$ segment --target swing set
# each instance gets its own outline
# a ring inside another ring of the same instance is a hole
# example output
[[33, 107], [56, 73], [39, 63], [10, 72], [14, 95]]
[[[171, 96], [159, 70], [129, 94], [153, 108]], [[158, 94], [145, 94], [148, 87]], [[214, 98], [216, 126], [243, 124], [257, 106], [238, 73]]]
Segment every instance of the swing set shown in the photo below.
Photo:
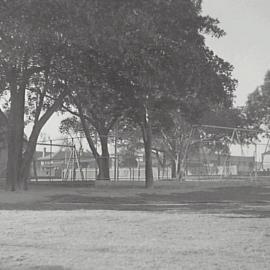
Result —
[[[72, 138], [71, 144], [58, 144], [54, 143], [50, 139], [49, 143], [45, 142], [38, 142], [37, 145], [40, 146], [48, 146], [50, 150], [47, 156], [43, 158], [39, 159], [41, 164], [40, 163], [39, 170], [37, 167], [38, 159], [34, 158], [33, 163], [33, 175], [35, 180], [38, 181], [42, 179], [52, 181], [74, 181], [79, 180], [84, 182], [85, 178], [81, 165], [80, 160], [80, 155]], [[53, 153], [53, 147], [69, 149], [65, 153], [65, 157], [60, 159], [56, 159], [55, 156], [58, 153]], [[41, 170], [45, 168], [45, 162], [48, 169], [45, 174], [41, 175]], [[56, 175], [56, 168], [60, 168], [61, 166], [59, 175]], [[79, 176], [76, 175], [79, 170]]]
[[[186, 177], [195, 176], [199, 177], [199, 179], [206, 177], [206, 179], [241, 178], [247, 178], [257, 179], [257, 163], [256, 159], [257, 155], [257, 144], [251, 141], [249, 143], [245, 142], [243, 138], [247, 135], [252, 135], [250, 134], [259, 132], [255, 130], [237, 128], [216, 126], [212, 125], [194, 125], [191, 130], [185, 155], [185, 172]], [[218, 149], [217, 145], [222, 145], [223, 149]]]

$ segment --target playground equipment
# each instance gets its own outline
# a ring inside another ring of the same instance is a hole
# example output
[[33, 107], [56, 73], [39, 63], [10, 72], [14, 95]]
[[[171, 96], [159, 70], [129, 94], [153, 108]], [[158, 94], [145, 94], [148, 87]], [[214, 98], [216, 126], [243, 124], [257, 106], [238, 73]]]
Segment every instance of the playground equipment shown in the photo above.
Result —
[[[38, 142], [36, 146], [45, 146], [50, 148], [49, 153], [46, 153], [45, 148], [44, 149], [43, 157], [34, 158], [33, 163], [33, 172], [34, 178], [38, 181], [42, 179], [51, 181], [55, 180], [68, 181], [68, 180], [73, 181], [77, 180], [77, 177], [80, 180], [85, 180], [84, 174], [82, 170], [81, 164], [79, 159], [80, 157], [73, 139], [70, 144], [60, 144], [54, 143], [50, 139], [49, 143], [43, 142]], [[64, 151], [60, 150], [53, 152], [53, 148], [64, 149]], [[76, 177], [76, 172], [79, 171], [80, 176]]]
[[[265, 161], [266, 155], [260, 160], [262, 153], [268, 152], [269, 146], [269, 141], [267, 148], [262, 149], [257, 140], [252, 139], [257, 131], [248, 129], [203, 125], [198, 125], [192, 127], [186, 134], [183, 140], [183, 144], [176, 148], [176, 154], [173, 159], [166, 151], [166, 147], [153, 149], [153, 174], [155, 180], [182, 179], [216, 179], [241, 178], [256, 179], [258, 174], [260, 175], [263, 167], [263, 160]], [[98, 171], [97, 161], [89, 150], [89, 147], [84, 137], [77, 137], [67, 140], [61, 139], [61, 143], [57, 143], [57, 140], [44, 142], [39, 142], [37, 146], [46, 146], [50, 151], [46, 153], [41, 157], [36, 157], [33, 163], [32, 177], [38, 181], [46, 179], [50, 181], [84, 181], [97, 179]], [[127, 162], [127, 156], [121, 152], [127, 144], [115, 135], [109, 135], [110, 137], [108, 146], [110, 159], [110, 179], [114, 181], [126, 180], [139, 181], [145, 181], [144, 152], [143, 147], [137, 149], [133, 159], [136, 158], [136, 165]], [[94, 133], [93, 135], [93, 141], [99, 153], [100, 151], [100, 143]], [[176, 167], [180, 177], [176, 176], [172, 176]], [[168, 138], [171, 140], [177, 140], [177, 138]], [[162, 138], [157, 139], [162, 143]], [[84, 139], [83, 144], [79, 141]], [[101, 154], [98, 158], [102, 158]]]
[[229, 178], [244, 178], [248, 177], [254, 179], [257, 177], [257, 144], [250, 138], [258, 131], [248, 129], [225, 127], [209, 125], [197, 125], [192, 127], [185, 157], [185, 177], [196, 176], [203, 179], [203, 177], [216, 179]]

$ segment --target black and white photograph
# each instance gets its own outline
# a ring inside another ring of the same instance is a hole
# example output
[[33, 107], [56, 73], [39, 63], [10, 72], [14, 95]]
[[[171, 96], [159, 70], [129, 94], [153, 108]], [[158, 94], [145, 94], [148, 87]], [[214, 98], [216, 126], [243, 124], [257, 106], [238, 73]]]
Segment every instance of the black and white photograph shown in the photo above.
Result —
[[0, 270], [270, 270], [270, 38], [268, 34], [270, 27], [270, 0], [0, 0]]

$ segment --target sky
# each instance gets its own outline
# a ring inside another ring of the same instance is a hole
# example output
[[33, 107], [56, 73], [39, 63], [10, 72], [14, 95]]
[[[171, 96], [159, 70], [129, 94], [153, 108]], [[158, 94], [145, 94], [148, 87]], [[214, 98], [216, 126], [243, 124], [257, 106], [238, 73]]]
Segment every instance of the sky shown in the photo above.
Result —
[[270, 27], [270, 0], [203, 0], [203, 14], [219, 19], [221, 28], [228, 34], [220, 39], [206, 38], [207, 45], [211, 48], [221, 57], [232, 64], [234, 67], [234, 76], [238, 81], [238, 85], [236, 93], [235, 105], [240, 106], [245, 104], [248, 94], [254, 91], [256, 87], [262, 84], [267, 70], [270, 69], [270, 37], [269, 33]]
[[[203, 14], [219, 19], [221, 28], [227, 33], [226, 36], [219, 39], [206, 37], [206, 44], [216, 53], [234, 66], [234, 71], [233, 75], [238, 81], [238, 86], [235, 93], [236, 97], [235, 102], [236, 106], [244, 105], [247, 99], [248, 94], [254, 91], [256, 87], [262, 84], [266, 72], [270, 67], [270, 18], [269, 14], [270, 10], [270, 0], [203, 0]], [[58, 127], [62, 117], [54, 115], [44, 127], [43, 132], [52, 138], [56, 138], [60, 137]], [[30, 126], [26, 129], [30, 131]]]

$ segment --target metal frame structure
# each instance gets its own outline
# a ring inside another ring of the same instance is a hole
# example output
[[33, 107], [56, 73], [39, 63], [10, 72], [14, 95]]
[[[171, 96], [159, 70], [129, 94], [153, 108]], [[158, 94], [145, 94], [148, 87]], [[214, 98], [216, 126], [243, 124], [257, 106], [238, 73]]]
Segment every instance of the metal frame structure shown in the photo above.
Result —
[[[52, 153], [52, 148], [55, 147], [62, 147], [69, 148], [72, 150], [71, 151], [67, 164], [65, 160], [66, 170], [66, 171], [64, 175], [62, 175], [61, 180], [62, 181], [67, 181], [69, 176], [69, 171], [72, 170], [71, 176], [71, 180], [74, 181], [76, 180], [76, 165], [80, 172], [81, 178], [84, 182], [85, 178], [83, 174], [79, 160], [79, 156], [76, 147], [74, 143], [74, 139], [72, 137], [72, 141], [71, 145], [67, 144], [61, 144], [53, 143], [51, 139], [49, 142], [51, 143], [42, 142], [38, 142], [36, 146], [49, 146], [50, 148], [50, 153], [49, 151], [50, 156], [49, 163], [50, 161], [49, 181], [52, 181], [53, 177], [52, 176], [52, 170], [51, 165], [53, 160]], [[39, 180], [39, 176], [37, 175], [36, 168], [36, 160], [34, 160], [33, 163], [35, 178], [37, 182]]]
[[[188, 144], [186, 148], [184, 160], [185, 167], [185, 171], [187, 171], [187, 156], [188, 150], [190, 146], [196, 143], [215, 142], [212, 140], [193, 140], [193, 135], [196, 129], [197, 130], [202, 130], [205, 128], [209, 129], [214, 129], [231, 130], [232, 132], [231, 136], [229, 140], [229, 147], [231, 147], [235, 139], [240, 142], [239, 143], [241, 148], [241, 152], [243, 155], [243, 146], [240, 141], [240, 137], [239, 132], [243, 132], [258, 133], [258, 130], [247, 129], [234, 127], [227, 127], [212, 125], [193, 125], [190, 134]], [[223, 178], [226, 174], [226, 165], [228, 160], [230, 156], [230, 154], [228, 153], [223, 163], [223, 169], [220, 178]], [[251, 143], [253, 144], [255, 148], [253, 156], [256, 158], [254, 158], [254, 162], [256, 165], [257, 148], [257, 144], [255, 143]], [[254, 169], [255, 167], [254, 176], [250, 175], [250, 177], [255, 177], [253, 178], [257, 179], [257, 167], [255, 164]], [[269, 138], [269, 142], [270, 144], [270, 140]]]

